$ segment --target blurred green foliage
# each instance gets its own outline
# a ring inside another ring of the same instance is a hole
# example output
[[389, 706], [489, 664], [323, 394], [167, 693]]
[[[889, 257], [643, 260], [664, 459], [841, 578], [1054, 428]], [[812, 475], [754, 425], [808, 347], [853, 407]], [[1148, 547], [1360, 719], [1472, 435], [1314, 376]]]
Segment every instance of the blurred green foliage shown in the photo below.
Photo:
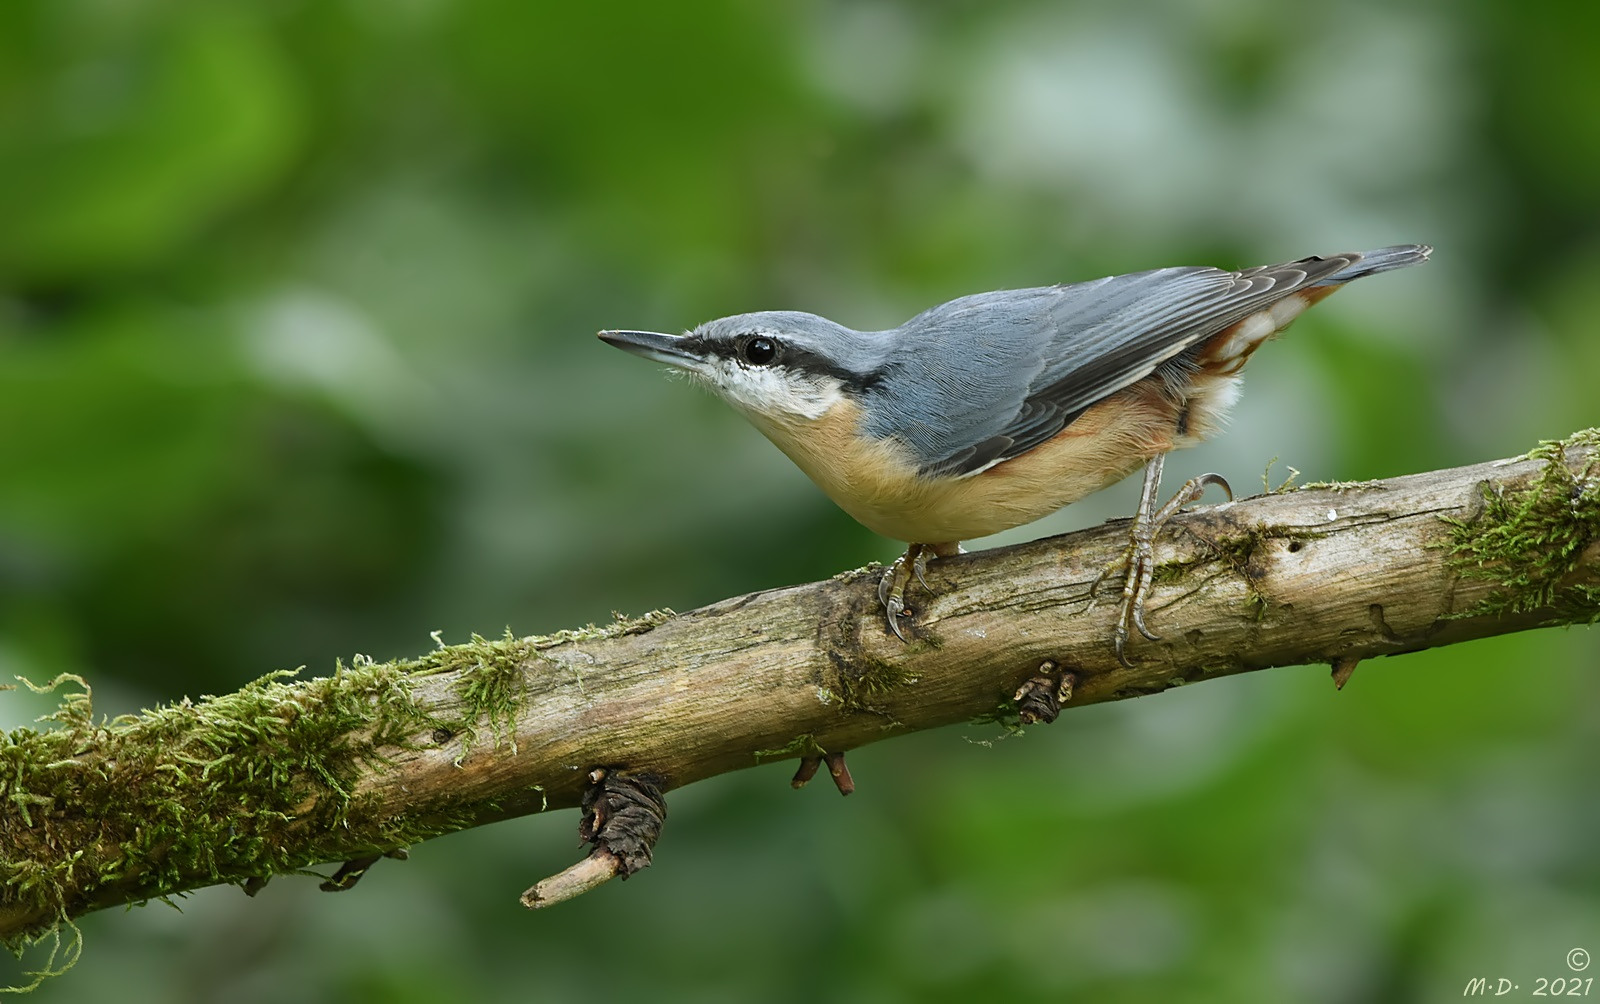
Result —
[[[1410, 240], [1439, 246], [1429, 267], [1370, 281], [1321, 307], [1255, 361], [1231, 432], [1173, 463], [1249, 482], [1272, 455], [1318, 479], [1361, 479], [1518, 453], [1597, 417], [1600, 129], [1595, 9], [1582, 3], [1115, 4], [851, 2], [553, 5], [494, 0], [283, 0], [255, 3], [11, 0], [0, 6], [0, 670], [40, 679], [81, 671], [106, 713], [234, 687], [273, 668], [424, 651], [430, 632], [537, 632], [823, 576], [899, 550], [854, 525], [726, 408], [593, 340], [608, 325], [676, 329], [743, 309], [808, 308], [860, 327], [885, 326], [958, 294], [1179, 263], [1243, 265]], [[1278, 671], [1075, 713], [1019, 739], [976, 726], [897, 740], [852, 756], [859, 795], [788, 791], [783, 763], [678, 791], [653, 870], [548, 913], [525, 914], [515, 893], [575, 857], [572, 814], [516, 821], [427, 844], [338, 898], [288, 878], [249, 901], [232, 888], [85, 921], [85, 960], [37, 1000], [421, 1001], [632, 996], [694, 1000], [1410, 1001], [1456, 999], [1472, 975], [1563, 976], [1569, 947], [1600, 951], [1596, 635], [1541, 632], [1367, 664], [1337, 700], [1320, 669]], [[1127, 484], [1004, 540], [1063, 530], [1130, 510]], [[20, 724], [43, 706], [16, 693], [0, 696], [0, 719]]]

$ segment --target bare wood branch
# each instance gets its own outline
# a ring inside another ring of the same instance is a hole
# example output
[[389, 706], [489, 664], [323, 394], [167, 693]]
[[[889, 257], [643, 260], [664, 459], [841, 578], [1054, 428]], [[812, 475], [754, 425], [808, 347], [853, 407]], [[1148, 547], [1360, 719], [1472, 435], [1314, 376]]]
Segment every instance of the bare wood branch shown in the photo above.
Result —
[[[0, 934], [16, 943], [82, 912], [221, 882], [248, 884], [318, 862], [358, 858], [487, 821], [578, 803], [590, 770], [602, 765], [655, 775], [668, 789], [770, 759], [801, 758], [802, 773], [846, 750], [893, 736], [1015, 710], [1012, 702], [1030, 690], [1084, 705], [1162, 691], [1176, 685], [1286, 664], [1329, 663], [1341, 687], [1358, 661], [1551, 624], [1590, 622], [1600, 615], [1600, 435], [1592, 430], [1535, 456], [1352, 486], [1311, 487], [1197, 510], [1180, 516], [1157, 544], [1159, 567], [1148, 619], [1163, 641], [1129, 645], [1134, 668], [1120, 667], [1109, 647], [1115, 602], [1090, 603], [1089, 585], [1125, 545], [1126, 521], [1029, 544], [932, 562], [930, 595], [914, 589], [908, 645], [886, 632], [872, 569], [726, 600], [682, 615], [658, 615], [607, 630], [450, 646], [408, 663], [359, 662], [326, 679], [264, 682], [234, 694], [106, 725], [69, 706], [54, 733], [13, 733], [0, 761]], [[608, 869], [586, 864], [577, 877], [587, 882]], [[1047, 661], [1071, 677], [1038, 677]]]
[[600, 850], [582, 859], [555, 875], [540, 881], [525, 891], [519, 898], [523, 905], [531, 909], [545, 908], [566, 901], [600, 886], [617, 875], [620, 863], [617, 857], [608, 851]]

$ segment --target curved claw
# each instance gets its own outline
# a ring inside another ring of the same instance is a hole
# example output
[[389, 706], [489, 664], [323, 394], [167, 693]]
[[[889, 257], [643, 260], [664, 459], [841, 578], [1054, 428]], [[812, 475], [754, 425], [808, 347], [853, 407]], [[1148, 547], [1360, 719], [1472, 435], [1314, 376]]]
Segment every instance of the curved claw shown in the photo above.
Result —
[[[1197, 500], [1204, 494], [1206, 488], [1213, 485], [1222, 488], [1231, 502], [1234, 496], [1230, 485], [1220, 474], [1207, 473], [1188, 480], [1173, 497], [1157, 510], [1148, 514], [1146, 525], [1151, 537], [1174, 515], [1184, 507]], [[1136, 534], [1141, 521], [1136, 517]]]
[[902, 643], [908, 641], [902, 632], [897, 619], [904, 614], [905, 607], [903, 601], [897, 597], [891, 597], [885, 606], [889, 628]]
[[913, 574], [927, 587], [922, 574], [921, 563], [925, 558], [925, 545], [913, 543], [908, 547], [907, 551], [895, 560], [880, 580], [877, 592], [878, 598], [886, 613], [889, 628], [903, 644], [907, 640], [899, 625], [899, 618], [907, 614], [904, 592]]
[[945, 557], [962, 553], [959, 542], [929, 544], [912, 542], [903, 554], [892, 563], [878, 583], [877, 596], [886, 613], [890, 630], [903, 642], [907, 640], [898, 623], [900, 616], [911, 616], [904, 601], [904, 594], [913, 576], [925, 591], [933, 592], [925, 576], [927, 562], [934, 556]]
[[1144, 603], [1140, 602], [1132, 610], [1132, 621], [1135, 628], [1149, 641], [1158, 641], [1162, 638], [1149, 629], [1145, 621]]
[[1234, 500], [1234, 494], [1228, 482], [1222, 475], [1215, 473], [1206, 473], [1193, 478], [1188, 484], [1193, 487], [1194, 495], [1187, 501], [1194, 501], [1202, 495], [1206, 487], [1211, 486], [1221, 487], [1230, 502]]

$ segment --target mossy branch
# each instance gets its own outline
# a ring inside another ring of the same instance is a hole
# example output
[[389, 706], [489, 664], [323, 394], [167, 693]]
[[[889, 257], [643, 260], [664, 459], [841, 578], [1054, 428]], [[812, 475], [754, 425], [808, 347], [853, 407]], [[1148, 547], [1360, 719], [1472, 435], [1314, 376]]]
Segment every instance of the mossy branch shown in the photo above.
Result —
[[179, 703], [111, 721], [95, 721], [81, 679], [55, 681], [72, 690], [48, 728], [7, 733], [0, 749], [0, 933], [15, 948], [84, 912], [224, 882], [255, 889], [264, 879], [326, 862], [365, 858], [490, 820], [578, 804], [588, 773], [598, 764], [656, 776], [667, 789], [774, 758], [819, 758], [896, 735], [981, 717], [1016, 718], [1014, 701], [1048, 659], [1072, 672], [1071, 705], [1123, 699], [1213, 677], [1289, 664], [1334, 663], [1347, 676], [1357, 661], [1545, 625], [1594, 622], [1600, 611], [1600, 431], [1590, 430], [1516, 459], [1377, 482], [1286, 491], [1183, 514], [1163, 536], [1149, 622], [1164, 640], [1130, 646], [1134, 668], [1119, 666], [1109, 644], [1115, 603], [1091, 604], [1089, 585], [1125, 544], [1126, 521], [1024, 545], [933, 562], [905, 645], [886, 632], [873, 569], [731, 599], [682, 615], [660, 613], [604, 628], [443, 646], [417, 659], [377, 662], [360, 657], [326, 677], [299, 681], [277, 673], [229, 695]]

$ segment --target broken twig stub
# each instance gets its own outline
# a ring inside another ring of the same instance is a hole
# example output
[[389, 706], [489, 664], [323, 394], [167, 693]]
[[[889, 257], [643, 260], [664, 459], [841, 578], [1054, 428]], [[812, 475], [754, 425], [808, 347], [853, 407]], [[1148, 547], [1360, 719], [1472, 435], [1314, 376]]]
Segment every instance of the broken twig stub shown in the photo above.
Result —
[[536, 884], [523, 893], [520, 901], [529, 908], [541, 908], [570, 899], [619, 876], [625, 880], [632, 874], [649, 866], [667, 811], [662, 788], [665, 780], [650, 774], [632, 774], [601, 767], [590, 771], [590, 784], [583, 796], [579, 833], [593, 847], [588, 857], [558, 874]]

